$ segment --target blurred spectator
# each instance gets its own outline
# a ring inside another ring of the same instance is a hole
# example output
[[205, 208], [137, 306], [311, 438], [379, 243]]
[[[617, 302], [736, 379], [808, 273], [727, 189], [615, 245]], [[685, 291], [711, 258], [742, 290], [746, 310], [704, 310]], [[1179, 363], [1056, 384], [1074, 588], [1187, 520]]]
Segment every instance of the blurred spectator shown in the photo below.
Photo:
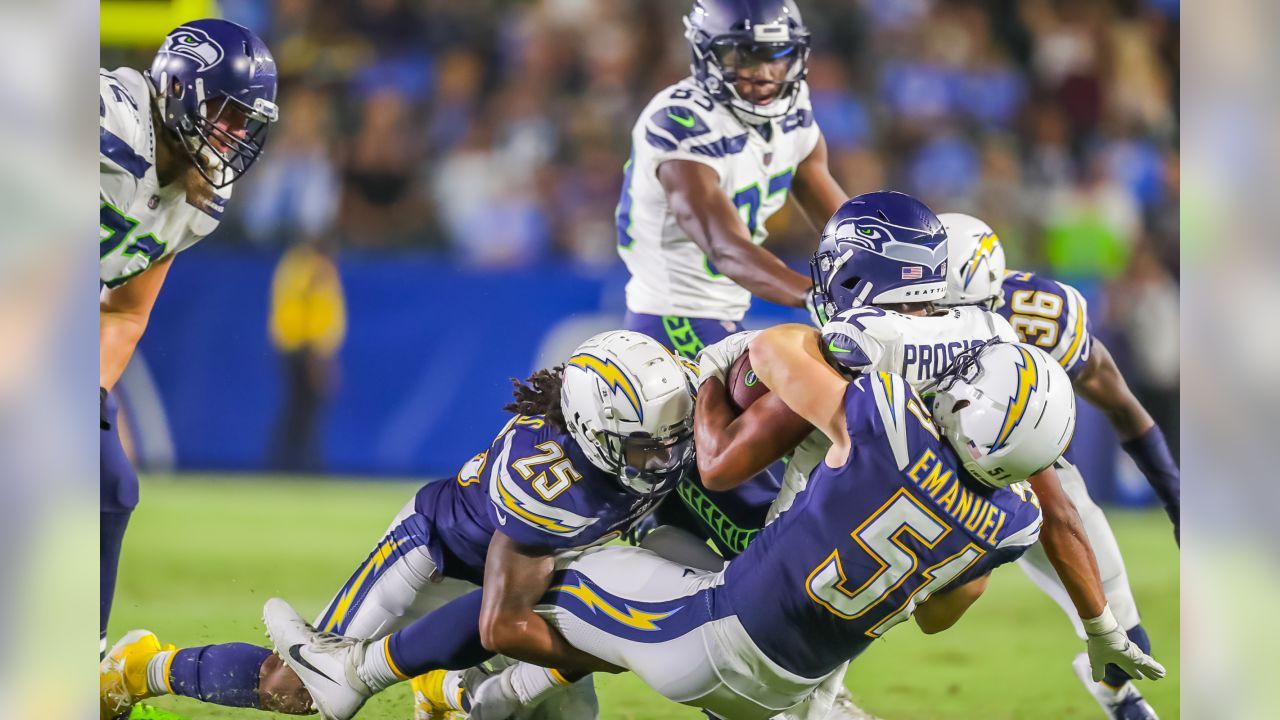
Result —
[[1091, 163], [1084, 180], [1073, 187], [1057, 190], [1050, 201], [1046, 231], [1046, 255], [1054, 274], [1067, 280], [1085, 278], [1113, 278], [1124, 269], [1140, 228], [1141, 216], [1137, 202], [1124, 186], [1107, 177], [1100, 158]]
[[393, 89], [381, 89], [364, 99], [360, 127], [351, 144], [345, 167], [344, 217], [345, 235], [355, 244], [368, 247], [390, 246], [411, 242], [423, 226], [423, 217], [413, 186], [419, 170], [418, 164], [421, 141], [410, 130], [410, 103]]
[[[231, 215], [258, 244], [332, 235], [354, 248], [441, 249], [468, 264], [526, 264], [558, 256], [599, 267], [617, 264], [613, 218], [635, 116], [656, 91], [687, 74], [690, 59], [679, 21], [690, 0], [603, 3], [586, 0], [345, 0], [277, 0], [267, 4], [237, 0], [224, 5], [229, 16], [255, 25], [273, 48], [283, 77], [282, 124]], [[1011, 261], [1084, 280], [1123, 277], [1150, 253], [1174, 284], [1178, 265], [1178, 144], [1179, 13], [1177, 0], [859, 0], [841, 3], [798, 0], [814, 37], [808, 78], [814, 110], [827, 142], [833, 174], [850, 193], [890, 187], [920, 194], [943, 210], [968, 210], [990, 221], [1008, 242]], [[813, 228], [789, 211], [770, 222], [770, 245], [800, 261], [810, 250]], [[103, 64], [147, 66], [152, 48], [129, 60], [118, 50], [103, 48]]]
[[282, 98], [282, 105], [290, 109], [282, 117], [270, 140], [270, 150], [254, 173], [247, 176], [242, 220], [247, 236], [256, 243], [286, 245], [296, 238], [315, 239], [329, 233], [337, 213], [339, 201], [339, 185], [331, 149], [328, 145], [332, 124], [328, 97], [315, 89], [300, 87]]
[[279, 261], [272, 281], [270, 321], [270, 338], [282, 358], [283, 392], [281, 408], [270, 450], [271, 468], [291, 472], [315, 472], [324, 470], [320, 439], [325, 411], [337, 388], [338, 374], [337, 356], [346, 334], [346, 312], [344, 296], [338, 272], [326, 243], [299, 243], [290, 248]]
[[1135, 394], [1163, 430], [1176, 456], [1178, 444], [1180, 370], [1179, 337], [1179, 292], [1177, 284], [1164, 268], [1150, 245], [1142, 242], [1135, 251], [1132, 261], [1124, 274], [1111, 290], [1109, 309], [1113, 327], [1123, 333], [1126, 338], [1128, 365], [1125, 369]]

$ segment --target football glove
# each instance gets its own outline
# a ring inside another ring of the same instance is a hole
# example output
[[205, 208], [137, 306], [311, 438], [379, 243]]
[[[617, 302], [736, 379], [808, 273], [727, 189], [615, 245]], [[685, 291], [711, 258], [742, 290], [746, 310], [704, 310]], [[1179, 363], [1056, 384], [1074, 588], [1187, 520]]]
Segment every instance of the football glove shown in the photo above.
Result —
[[107, 412], [106, 403], [108, 395], [108, 391], [104, 388], [100, 386], [100, 430], [111, 430], [111, 423]]
[[1160, 679], [1166, 674], [1165, 668], [1131, 641], [1114, 617], [1108, 605], [1098, 617], [1082, 620], [1087, 636], [1087, 650], [1094, 682], [1102, 682], [1106, 664], [1114, 664], [1133, 678]]
[[698, 383], [699, 387], [714, 376], [724, 382], [726, 374], [736, 360], [746, 352], [750, 343], [760, 331], [744, 331], [729, 336], [718, 342], [706, 347], [699, 352], [698, 359], [699, 372], [698, 377]]

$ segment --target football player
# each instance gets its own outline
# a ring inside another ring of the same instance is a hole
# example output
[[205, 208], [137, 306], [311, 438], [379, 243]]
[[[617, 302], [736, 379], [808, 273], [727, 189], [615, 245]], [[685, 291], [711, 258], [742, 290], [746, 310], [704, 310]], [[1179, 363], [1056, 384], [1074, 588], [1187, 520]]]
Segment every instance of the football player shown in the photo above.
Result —
[[[974, 305], [937, 310], [933, 304], [946, 298], [949, 242], [942, 222], [921, 202], [900, 193], [876, 192], [850, 199], [829, 221], [813, 263], [817, 302], [835, 317], [823, 328], [824, 352], [832, 363], [850, 373], [880, 371], [900, 373], [914, 388], [928, 383], [964, 349], [992, 339], [1017, 340], [1014, 330], [1001, 316]], [[695, 432], [703, 482], [731, 484], [769, 461], [794, 437], [796, 418], [776, 409], [777, 400], [766, 395], [759, 404], [775, 403], [775, 407], [752, 407], [739, 418], [728, 406], [723, 392], [700, 391]], [[1038, 552], [1061, 578], [1059, 599], [1083, 618], [1113, 615], [1093, 554], [1084, 541], [1081, 518], [1051, 469], [1031, 478], [1045, 507], [1045, 528]], [[796, 450], [784, 476], [783, 487], [770, 518], [787, 509], [826, 450], [826, 439], [814, 432]], [[742, 351], [743, 339], [731, 338], [705, 352], [703, 381], [724, 371]], [[711, 459], [705, 449], [715, 443], [726, 461], [719, 477], [703, 465]], [[786, 429], [773, 440], [757, 431], [761, 425]], [[1090, 672], [1087, 660], [1077, 670]], [[1141, 636], [1133, 640], [1146, 650]], [[1117, 612], [1124, 614], [1122, 601]]]
[[[442, 649], [437, 638], [442, 628], [465, 622], [490, 648], [526, 650], [519, 628], [550, 584], [553, 554], [614, 539], [657, 504], [692, 463], [692, 379], [688, 368], [652, 338], [628, 331], [611, 331], [593, 337], [577, 348], [565, 365], [536, 373], [515, 390], [516, 401], [505, 408], [513, 414], [489, 447], [466, 463], [454, 480], [428, 483], [396, 515], [387, 531], [314, 623], [319, 630], [369, 639], [392, 638], [379, 645], [386, 671], [423, 665], [422, 652], [444, 653], [443, 664], [467, 668], [488, 658], [479, 642]], [[103, 719], [123, 714], [139, 699], [172, 693], [222, 705], [296, 713], [312, 712], [312, 702], [327, 717], [349, 712], [328, 702], [325, 694], [308, 695], [292, 668], [307, 668], [311, 655], [286, 647], [285, 665], [265, 648], [239, 643], [181, 649], [161, 646], [153, 633], [135, 630], [114, 647], [100, 670]], [[487, 592], [469, 597], [472, 605], [450, 606], [433, 616], [438, 624], [408, 624], [444, 601], [431, 587], [443, 578], [483, 585]], [[596, 705], [589, 680], [576, 687], [575, 710], [557, 707], [555, 718], [594, 718]]]
[[[848, 197], [830, 175], [825, 142], [813, 116], [806, 79], [810, 33], [794, 0], [696, 0], [684, 21], [692, 56], [691, 75], [657, 93], [636, 120], [616, 216], [618, 252], [632, 275], [626, 287], [626, 328], [655, 337], [680, 356], [692, 359], [702, 348], [742, 329], [740, 322], [754, 296], [782, 305], [804, 308], [811, 295], [809, 278], [792, 270], [762, 245], [767, 237], [766, 223], [793, 194], [802, 213], [817, 227]], [[707, 537], [726, 558], [739, 553], [760, 527], [779, 486], [776, 476], [763, 471], [728, 493], [717, 493], [689, 480], [677, 488], [681, 502], [666, 503], [655, 515], [654, 522], [679, 526]]]
[[112, 390], [135, 350], [174, 256], [197, 242], [217, 228], [234, 184], [261, 154], [268, 128], [278, 118], [276, 66], [268, 48], [252, 31], [227, 21], [205, 18], [182, 25], [167, 35], [148, 72], [130, 68], [100, 69], [100, 529], [100, 650], [105, 653], [107, 628], [122, 542], [131, 512], [138, 502], [138, 479], [124, 452], [115, 423], [117, 405]]
[[[795, 705], [893, 626], [914, 615], [922, 629], [932, 634], [949, 628], [983, 592], [991, 569], [1014, 559], [1036, 540], [1042, 522], [1034, 493], [1021, 481], [1054, 462], [1068, 443], [1074, 426], [1074, 401], [1064, 372], [1042, 351], [1021, 344], [987, 343], [968, 350], [940, 379], [931, 416], [927, 405], [901, 377], [884, 372], [848, 381], [835, 372], [822, 355], [816, 330], [793, 325], [766, 330], [750, 345], [758, 374], [788, 405], [831, 439], [830, 449], [795, 504], [719, 573], [675, 563], [642, 548], [603, 548], [559, 559], [554, 583], [522, 631], [547, 648], [565, 641], [597, 658], [597, 669], [631, 670], [664, 696], [723, 718], [766, 718]], [[300, 648], [299, 674], [314, 694], [325, 693], [346, 711], [324, 715], [341, 720], [351, 717], [369, 696], [399, 680], [385, 664], [379, 644], [341, 638], [311, 629], [283, 600], [272, 599], [263, 611], [274, 644], [283, 654]], [[1116, 661], [1135, 672], [1159, 678], [1164, 669], [1126, 643], [1090, 642], [1098, 662]], [[510, 670], [481, 684], [475, 717], [503, 717], [508, 707], [491, 714], [483, 709], [488, 688], [508, 684]], [[530, 653], [521, 659], [544, 663], [554, 658]], [[1007, 397], [1018, 401], [1011, 421]], [[1115, 641], [1114, 628], [1098, 635]]]
[[[1135, 461], [1163, 503], [1178, 536], [1180, 505], [1179, 472], [1159, 428], [1131, 391], [1104, 345], [1091, 334], [1085, 298], [1073, 287], [1030, 272], [1007, 271], [1004, 252], [995, 230], [977, 218], [959, 213], [940, 214], [950, 242], [947, 297], [940, 304], [956, 306], [974, 305], [992, 308], [1010, 322], [1021, 341], [1045, 349], [1068, 372], [1076, 392], [1103, 411], [1120, 438], [1122, 446]], [[1097, 558], [1106, 595], [1118, 621], [1135, 643], [1150, 653], [1150, 640], [1143, 628], [1118, 545], [1104, 513], [1089, 496], [1086, 483], [1078, 469], [1064, 458], [1056, 467], [1064, 489], [1076, 507]], [[1109, 668], [1101, 684], [1088, 673], [1087, 658], [1077, 656], [1073, 664], [1076, 674], [1112, 719], [1156, 718], [1155, 713], [1129, 678], [1116, 668]], [[1018, 562], [1036, 584], [1066, 610], [1078, 634], [1083, 631], [1058, 578], [1049, 565], [1042, 548], [1033, 548]]]

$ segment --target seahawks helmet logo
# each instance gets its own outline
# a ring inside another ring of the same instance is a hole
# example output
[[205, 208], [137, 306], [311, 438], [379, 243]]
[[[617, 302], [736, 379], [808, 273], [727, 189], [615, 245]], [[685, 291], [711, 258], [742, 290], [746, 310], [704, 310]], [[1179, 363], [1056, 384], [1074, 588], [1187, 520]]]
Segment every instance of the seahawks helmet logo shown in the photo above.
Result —
[[874, 217], [864, 216], [845, 220], [838, 225], [834, 232], [834, 238], [837, 243], [848, 243], [882, 256], [905, 263], [920, 265], [933, 270], [942, 267], [947, 257], [947, 248], [944, 242], [927, 240], [923, 239], [913, 242], [905, 242], [895, 238], [895, 231], [904, 231], [909, 237], [923, 233], [922, 229], [901, 226], [886, 222]]
[[197, 28], [183, 26], [172, 32], [167, 38], [160, 52], [183, 56], [197, 63], [197, 71], [205, 71], [217, 65], [224, 57], [223, 49], [202, 30]]

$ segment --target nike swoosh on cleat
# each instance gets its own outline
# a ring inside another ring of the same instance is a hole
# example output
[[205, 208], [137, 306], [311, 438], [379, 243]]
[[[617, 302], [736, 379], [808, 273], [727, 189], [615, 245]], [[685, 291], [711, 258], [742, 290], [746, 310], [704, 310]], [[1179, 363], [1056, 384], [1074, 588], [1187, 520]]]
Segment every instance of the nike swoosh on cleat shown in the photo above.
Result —
[[851, 351], [848, 349], [840, 348], [836, 346], [834, 340], [830, 341], [828, 346], [828, 350], [834, 353], [847, 353]]
[[667, 116], [686, 128], [692, 129], [696, 122], [696, 117], [685, 118], [668, 112]]
[[302, 647], [302, 644], [295, 644], [289, 648], [289, 655], [300, 664], [312, 672], [318, 674], [336, 685], [339, 683], [316, 667], [300, 655], [299, 649]]

